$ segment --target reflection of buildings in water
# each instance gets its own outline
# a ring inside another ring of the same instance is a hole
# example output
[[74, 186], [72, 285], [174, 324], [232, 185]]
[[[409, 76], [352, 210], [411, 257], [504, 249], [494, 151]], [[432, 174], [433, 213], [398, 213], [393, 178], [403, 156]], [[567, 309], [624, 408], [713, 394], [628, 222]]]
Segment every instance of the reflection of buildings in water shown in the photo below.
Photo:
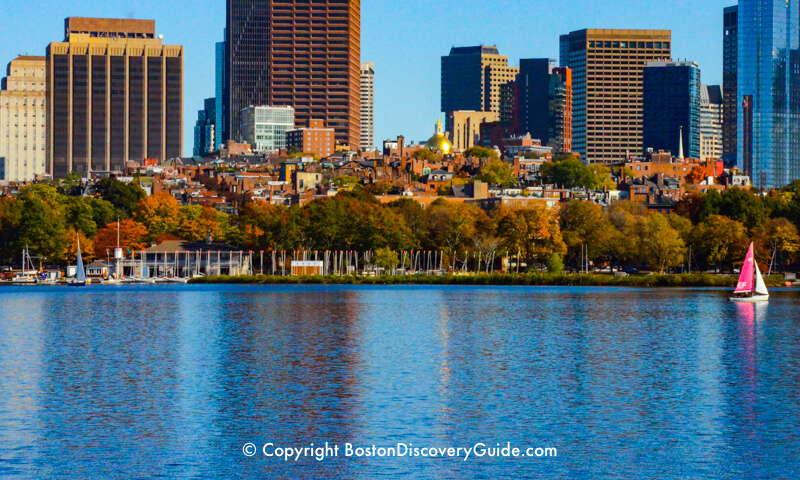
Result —
[[220, 380], [223, 376], [222, 354], [226, 340], [222, 323], [231, 318], [225, 314], [224, 297], [219, 291], [205, 292], [182, 292], [177, 297], [179, 315], [177, 319], [175, 344], [177, 365], [175, 373], [177, 386], [173, 391], [175, 397], [174, 424], [182, 426], [173, 430], [175, 438], [168, 440], [171, 445], [192, 445], [184, 454], [190, 456], [192, 464], [201, 465], [199, 471], [214, 471], [214, 457], [206, 454], [220, 449], [215, 443], [218, 433], [224, 430], [222, 412], [226, 409], [228, 400], [221, 390]]
[[240, 350], [230, 351], [231, 361], [246, 369], [244, 392], [237, 397], [249, 399], [251, 404], [245, 414], [259, 418], [262, 429], [275, 429], [273, 433], [293, 437], [280, 439], [285, 442], [296, 441], [299, 445], [317, 438], [343, 442], [353, 436], [355, 401], [359, 388], [358, 380], [361, 363], [357, 348], [362, 339], [358, 324], [360, 313], [359, 296], [357, 291], [304, 291], [278, 292], [236, 295], [236, 300], [240, 301], [237, 331], [231, 333], [239, 338]]
[[37, 464], [45, 463], [36, 459], [42, 449], [30, 447], [47, 437], [42, 431], [40, 415], [49, 408], [43, 384], [48, 368], [47, 351], [44, 344], [47, 326], [45, 324], [47, 302], [41, 298], [53, 298], [30, 295], [25, 296], [11, 294], [2, 298], [2, 320], [0, 324], [0, 343], [3, 347], [0, 351], [0, 403], [3, 420], [2, 436], [0, 436], [0, 449], [9, 466], [19, 461], [19, 465], [32, 463]]

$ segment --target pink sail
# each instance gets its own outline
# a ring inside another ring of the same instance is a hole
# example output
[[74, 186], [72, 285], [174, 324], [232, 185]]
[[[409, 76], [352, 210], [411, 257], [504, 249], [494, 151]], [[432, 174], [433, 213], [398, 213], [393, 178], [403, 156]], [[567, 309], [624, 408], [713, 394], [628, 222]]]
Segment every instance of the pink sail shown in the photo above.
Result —
[[735, 293], [746, 293], [754, 291], [754, 251], [753, 244], [751, 243], [742, 267], [740, 276], [736, 288]]

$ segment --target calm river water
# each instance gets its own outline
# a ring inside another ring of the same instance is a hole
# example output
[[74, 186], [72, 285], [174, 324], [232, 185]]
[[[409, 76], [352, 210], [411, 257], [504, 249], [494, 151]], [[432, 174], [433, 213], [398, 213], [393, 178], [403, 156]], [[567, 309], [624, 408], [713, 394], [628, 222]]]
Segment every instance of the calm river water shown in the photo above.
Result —
[[[800, 478], [800, 291], [777, 291], [767, 306], [728, 303], [725, 291], [579, 288], [256, 286], [107, 286], [82, 289], [9, 287], [0, 289], [0, 478], [313, 478], [336, 479], [414, 478], [418, 479], [575, 478]], [[345, 443], [359, 447], [467, 447], [508, 443], [521, 449], [555, 447], [558, 457], [431, 458], [427, 457], [344, 457]], [[262, 448], [325, 444], [340, 444], [339, 457], [290, 461], [264, 456]], [[256, 444], [257, 454], [248, 458], [242, 451], [246, 443]]]

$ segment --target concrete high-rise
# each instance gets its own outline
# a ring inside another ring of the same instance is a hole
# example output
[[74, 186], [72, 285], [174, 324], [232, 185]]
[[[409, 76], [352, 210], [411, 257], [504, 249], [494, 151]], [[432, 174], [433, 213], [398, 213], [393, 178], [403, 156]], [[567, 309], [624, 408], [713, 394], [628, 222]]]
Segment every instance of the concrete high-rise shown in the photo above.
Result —
[[[453, 47], [448, 55], [441, 58], [441, 109], [447, 119], [451, 118], [452, 111], [478, 111], [489, 112], [500, 115], [502, 86], [515, 80], [519, 67], [508, 66], [508, 56], [500, 55], [497, 47], [476, 46], [472, 47]], [[446, 130], [452, 133], [452, 125], [446, 124]]]
[[737, 94], [737, 164], [742, 171], [750, 175], [753, 187], [769, 189], [783, 186], [800, 177], [800, 25], [800, 0], [740, 0], [738, 7]]
[[498, 115], [492, 112], [474, 111], [456, 111], [449, 114], [446, 122], [452, 126], [451, 137], [453, 151], [458, 152], [462, 152], [472, 147], [480, 144], [480, 128], [482, 124], [496, 122], [498, 121]]
[[727, 165], [735, 165], [737, 153], [737, 74], [738, 64], [737, 60], [738, 44], [738, 6], [735, 5], [724, 9], [723, 54], [723, 91], [724, 95], [723, 106], [723, 152], [722, 157]]
[[700, 155], [700, 105], [701, 95], [700, 70], [695, 62], [684, 61], [648, 62], [644, 68], [643, 83], [643, 149], [663, 150], [671, 151], [676, 157], [682, 149], [686, 157], [697, 159]]
[[532, 138], [540, 140], [543, 145], [552, 147], [554, 152], [571, 152], [572, 143], [572, 71], [566, 67], [561, 68], [555, 67], [555, 60], [544, 58], [520, 60], [520, 70], [517, 79], [519, 94], [519, 134], [529, 133]]
[[723, 156], [723, 106], [724, 98], [722, 86], [716, 85], [701, 85], [700, 106], [700, 154], [699, 158], [703, 161], [710, 160], [719, 161]]
[[642, 129], [643, 125], [642, 95], [643, 81], [643, 70], [646, 62], [671, 58], [671, 31], [665, 30], [585, 29], [560, 36], [560, 65], [572, 69], [573, 101], [573, 151], [580, 154], [585, 161], [612, 164], [623, 162], [628, 154], [642, 151], [643, 145]]
[[151, 20], [73, 18], [65, 20], [65, 41], [51, 43], [47, 48], [47, 120], [48, 140], [47, 149], [48, 171], [56, 178], [62, 178], [73, 171], [85, 176], [95, 173], [123, 170], [127, 161], [140, 162], [145, 159], [165, 160], [181, 156], [183, 144], [183, 46], [167, 46], [155, 35], [155, 22]]
[[45, 57], [33, 56], [19, 56], [9, 63], [6, 76], [0, 84], [0, 182], [33, 180], [37, 175], [46, 173], [46, 64]]
[[375, 80], [375, 75], [374, 62], [367, 62], [361, 65], [361, 93], [360, 97], [361, 101], [360, 114], [361, 115], [360, 148], [362, 151], [375, 150], [374, 125], [374, 112], [375, 98], [374, 94]]
[[251, 105], [290, 106], [294, 108], [296, 122], [306, 125], [310, 119], [320, 119], [335, 130], [336, 140], [340, 145], [348, 145], [351, 150], [357, 150], [360, 144], [360, 73], [361, 35], [360, 0], [227, 0], [226, 54], [228, 91], [225, 114], [231, 140], [242, 141], [241, 118], [242, 110]]

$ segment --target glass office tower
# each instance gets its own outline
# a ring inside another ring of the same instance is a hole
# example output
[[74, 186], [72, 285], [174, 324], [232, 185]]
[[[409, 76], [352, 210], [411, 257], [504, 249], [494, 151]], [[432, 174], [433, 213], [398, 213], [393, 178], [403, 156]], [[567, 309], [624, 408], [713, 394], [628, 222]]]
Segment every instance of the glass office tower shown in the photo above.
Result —
[[691, 61], [669, 62], [648, 62], [644, 68], [643, 95], [643, 145], [645, 150], [651, 148], [655, 151], [663, 150], [672, 152], [673, 156], [678, 156], [682, 144], [685, 157], [696, 159], [700, 157], [700, 82], [701, 72], [696, 63]]
[[754, 187], [768, 189], [785, 185], [800, 177], [800, 58], [798, 54], [798, 23], [800, 19], [799, 0], [741, 0], [739, 4], [738, 27], [738, 86], [737, 99], [738, 125], [737, 138], [738, 148], [737, 163], [739, 168], [750, 175]]
[[[227, 73], [226, 50], [226, 42], [216, 42], [216, 63], [215, 86], [215, 98], [216, 102], [215, 109], [215, 146], [216, 150], [221, 150], [228, 139], [228, 132], [227, 123], [225, 122], [227, 107], [225, 100], [227, 97]], [[228, 35], [226, 30], [224, 36]]]

